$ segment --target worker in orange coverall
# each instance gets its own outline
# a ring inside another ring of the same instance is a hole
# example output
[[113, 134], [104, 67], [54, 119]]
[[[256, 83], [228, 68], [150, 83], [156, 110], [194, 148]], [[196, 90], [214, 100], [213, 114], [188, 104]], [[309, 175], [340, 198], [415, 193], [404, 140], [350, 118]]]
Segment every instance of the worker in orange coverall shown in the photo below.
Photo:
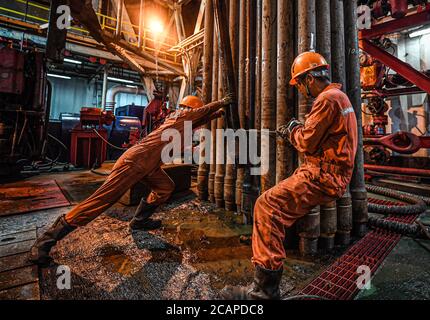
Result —
[[116, 162], [110, 174], [104, 184], [87, 199], [75, 207], [71, 211], [57, 219], [54, 223], [36, 242], [32, 247], [28, 257], [30, 261], [43, 265], [48, 264], [51, 260], [49, 253], [54, 245], [77, 227], [86, 225], [118, 201], [127, 190], [141, 180], [153, 190], [146, 200], [142, 199], [130, 224], [130, 229], [151, 230], [161, 227], [161, 222], [150, 218], [157, 207], [168, 199], [175, 188], [175, 184], [161, 168], [162, 163], [161, 156], [162, 150], [170, 141], [162, 141], [161, 137], [164, 130], [175, 129], [184, 137], [184, 121], [192, 121], [192, 127], [196, 128], [222, 115], [222, 107], [231, 103], [231, 97], [227, 96], [222, 100], [203, 106], [203, 102], [199, 98], [192, 96], [187, 96], [181, 102], [177, 111], [169, 115], [163, 125], [143, 139], [140, 143], [127, 150]]
[[249, 287], [225, 287], [220, 295], [226, 299], [280, 299], [279, 286], [283, 270], [283, 260], [286, 256], [283, 243], [285, 236], [285, 228], [290, 227], [300, 218], [307, 214], [314, 206], [326, 204], [339, 198], [344, 194], [352, 176], [357, 145], [357, 123], [353, 108], [346, 94], [341, 91], [341, 84], [330, 83], [327, 62], [322, 56], [314, 52], [307, 52], [298, 56], [293, 63], [290, 85], [294, 85], [306, 97], [315, 99], [311, 111], [306, 115], [304, 124], [294, 119], [278, 129], [277, 134], [286, 139], [305, 157], [300, 167], [288, 178], [262, 194], [255, 203], [252, 242], [253, 255], [252, 260], [255, 267], [254, 281]]

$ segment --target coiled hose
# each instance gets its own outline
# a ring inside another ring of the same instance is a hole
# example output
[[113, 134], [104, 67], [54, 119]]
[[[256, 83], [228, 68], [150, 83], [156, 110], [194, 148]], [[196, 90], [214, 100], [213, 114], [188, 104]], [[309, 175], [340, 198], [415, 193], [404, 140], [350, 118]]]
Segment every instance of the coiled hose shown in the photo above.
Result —
[[395, 206], [381, 205], [372, 203], [368, 203], [368, 211], [374, 213], [386, 214], [401, 215], [408, 215], [419, 214], [425, 212], [427, 207], [425, 202], [421, 199], [415, 196], [406, 193], [402, 193], [386, 188], [378, 186], [370, 185], [366, 185], [366, 190], [369, 192], [374, 193], [393, 198], [397, 199], [403, 202], [409, 203], [411, 205], [399, 206]]
[[420, 223], [412, 224], [408, 224], [395, 221], [391, 221], [384, 219], [373, 217], [369, 217], [368, 224], [375, 228], [379, 228], [395, 233], [414, 238], [430, 239], [430, 232], [429, 228]]
[[[366, 191], [382, 195], [400, 200], [400, 201], [409, 203], [412, 205], [400, 206], [391, 206], [368, 203], [368, 211], [374, 213], [398, 215], [416, 215], [425, 212], [430, 199], [425, 197], [421, 197], [404, 192], [397, 191], [382, 187], [370, 185], [366, 185]], [[383, 218], [369, 217], [368, 224], [370, 227], [383, 229], [391, 232], [415, 238], [430, 239], [430, 228], [424, 226], [422, 223], [418, 222], [414, 224], [408, 224], [395, 221], [391, 221]]]
[[430, 206], [430, 197], [427, 197], [419, 195], [415, 195], [405, 192], [396, 190], [397, 193], [404, 195], [412, 196], [416, 197], [420, 199], [428, 206]]

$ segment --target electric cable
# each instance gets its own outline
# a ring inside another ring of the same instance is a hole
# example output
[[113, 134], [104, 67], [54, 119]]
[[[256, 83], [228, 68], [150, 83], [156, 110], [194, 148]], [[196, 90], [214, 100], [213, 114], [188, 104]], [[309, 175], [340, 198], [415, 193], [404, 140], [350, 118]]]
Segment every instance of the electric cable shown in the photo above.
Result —
[[95, 129], [92, 130], [97, 134], [99, 138], [103, 140], [106, 144], [115, 149], [123, 151], [127, 150], [127, 148], [124, 148], [116, 146], [112, 144], [108, 141], [102, 136], [101, 137], [100, 133]]
[[59, 139], [48, 133], [47, 135], [51, 138], [57, 142], [67, 151], [68, 151], [68, 147], [62, 142]]

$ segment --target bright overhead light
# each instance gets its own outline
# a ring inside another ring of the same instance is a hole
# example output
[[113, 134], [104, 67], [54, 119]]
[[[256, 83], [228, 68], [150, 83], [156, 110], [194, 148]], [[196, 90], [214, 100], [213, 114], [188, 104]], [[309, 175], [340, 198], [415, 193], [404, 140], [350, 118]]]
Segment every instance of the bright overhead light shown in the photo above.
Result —
[[139, 87], [135, 85], [126, 85], [126, 87], [136, 89]]
[[80, 61], [67, 58], [62, 59], [65, 61], [63, 62], [67, 62], [75, 64], [79, 64], [79, 65], [83, 63]]
[[157, 35], [163, 32], [164, 28], [162, 22], [160, 20], [154, 19], [150, 21], [149, 27], [152, 32], [156, 35]]
[[126, 83], [133, 84], [134, 82], [134, 81], [123, 79], [113, 77], [109, 77], [106, 79], [113, 81], [124, 83]]
[[424, 35], [430, 34], [430, 28], [426, 28], [424, 29], [423, 29], [410, 33], [409, 36], [411, 38], [418, 37]]
[[62, 75], [54, 74], [52, 74], [48, 73], [47, 75], [48, 77], [52, 77], [64, 79], [69, 79], [70, 81], [71, 77]]

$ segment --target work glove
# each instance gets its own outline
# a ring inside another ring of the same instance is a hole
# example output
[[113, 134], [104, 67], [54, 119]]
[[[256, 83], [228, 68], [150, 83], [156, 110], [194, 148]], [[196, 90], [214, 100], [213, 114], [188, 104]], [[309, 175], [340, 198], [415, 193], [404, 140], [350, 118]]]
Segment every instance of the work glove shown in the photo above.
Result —
[[232, 93], [229, 93], [221, 100], [224, 106], [229, 105], [234, 102], [234, 98]]
[[295, 127], [296, 128], [298, 126], [302, 126], [303, 124], [298, 120], [294, 118], [292, 118], [287, 124], [279, 127], [276, 132], [282, 138], [291, 142], [291, 134]]

